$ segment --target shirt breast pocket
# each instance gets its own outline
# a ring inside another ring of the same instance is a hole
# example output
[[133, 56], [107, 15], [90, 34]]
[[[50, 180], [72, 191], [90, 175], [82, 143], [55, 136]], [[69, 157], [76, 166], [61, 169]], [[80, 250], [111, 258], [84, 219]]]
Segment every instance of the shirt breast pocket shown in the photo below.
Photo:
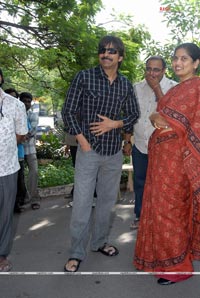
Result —
[[85, 98], [88, 98], [92, 100], [92, 99], [95, 100], [99, 98], [101, 94], [100, 91], [96, 90], [86, 90], [85, 93]]

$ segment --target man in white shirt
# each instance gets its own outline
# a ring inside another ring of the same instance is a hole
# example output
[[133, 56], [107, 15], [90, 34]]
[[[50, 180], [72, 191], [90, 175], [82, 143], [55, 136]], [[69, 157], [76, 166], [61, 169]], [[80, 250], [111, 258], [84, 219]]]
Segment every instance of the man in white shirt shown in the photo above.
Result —
[[152, 56], [146, 60], [145, 78], [140, 82], [135, 84], [134, 87], [135, 92], [140, 108], [140, 116], [137, 122], [134, 126], [134, 144], [132, 150], [132, 156], [134, 172], [134, 177], [135, 209], [135, 219], [129, 228], [133, 229], [137, 229], [138, 227], [142, 203], [142, 199], [146, 175], [148, 160], [148, 142], [151, 135], [155, 128], [152, 125], [149, 119], [150, 114], [156, 110], [157, 105], [157, 101], [171, 88], [178, 83], [174, 81], [169, 79], [165, 76], [166, 67], [166, 63], [162, 57], [158, 56]]
[[[12, 239], [12, 229], [13, 211], [16, 199], [17, 185], [17, 178], [19, 167], [17, 141], [20, 143], [28, 132], [27, 127], [27, 119], [25, 107], [19, 100], [6, 93], [0, 88], [0, 272], [10, 271], [12, 267], [11, 263], [7, 258], [10, 252]], [[3, 75], [0, 69], [0, 87], [3, 82]]]

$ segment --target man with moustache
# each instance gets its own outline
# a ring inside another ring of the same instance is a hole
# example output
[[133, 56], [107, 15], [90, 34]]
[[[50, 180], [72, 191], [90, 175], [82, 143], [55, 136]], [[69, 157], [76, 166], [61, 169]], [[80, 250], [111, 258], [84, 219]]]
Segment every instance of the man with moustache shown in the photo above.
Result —
[[[125, 143], [129, 143], [132, 133], [132, 128], [139, 115], [139, 111], [132, 85], [118, 70], [123, 60], [124, 54], [124, 45], [120, 38], [112, 36], [104, 36], [99, 43], [98, 49], [99, 65], [91, 69], [80, 71], [75, 77], [67, 93], [66, 100], [62, 112], [63, 120], [70, 134], [75, 135], [78, 143], [78, 147], [76, 159], [75, 174], [74, 198], [70, 228], [71, 236], [71, 244], [70, 257], [64, 267], [64, 272], [74, 272], [78, 270], [80, 263], [86, 257], [86, 249], [89, 238], [91, 225], [91, 215], [94, 191], [96, 186], [97, 195], [98, 199], [96, 205], [94, 222], [92, 226], [92, 233], [90, 245], [91, 251], [100, 252], [108, 256], [116, 256], [119, 252], [116, 247], [108, 243], [108, 239], [111, 211], [115, 204], [119, 188], [123, 158], [121, 133], [123, 129]], [[77, 120], [78, 111], [82, 113]]]
[[[148, 161], [148, 145], [149, 139], [155, 128], [152, 125], [149, 119], [149, 117], [156, 109], [158, 101], [168, 90], [178, 83], [170, 79], [165, 76], [166, 68], [166, 63], [164, 59], [160, 56], [150, 56], [146, 61], [145, 66], [145, 70], [144, 79], [139, 82], [134, 84], [134, 89], [140, 108], [140, 116], [138, 120], [134, 125], [134, 144], [132, 150], [132, 155], [133, 165], [134, 171], [133, 180], [135, 199], [135, 206], [134, 210], [135, 216], [134, 220], [129, 227], [134, 230], [138, 229], [142, 204], [142, 200], [146, 176]], [[128, 150], [129, 144], [125, 144], [125, 149]]]

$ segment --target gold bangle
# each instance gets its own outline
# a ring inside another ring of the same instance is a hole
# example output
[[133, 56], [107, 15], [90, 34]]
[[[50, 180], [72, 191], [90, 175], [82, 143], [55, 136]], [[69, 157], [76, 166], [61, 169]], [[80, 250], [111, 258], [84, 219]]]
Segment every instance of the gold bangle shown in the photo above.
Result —
[[160, 129], [159, 125], [158, 127], [156, 123], [157, 122], [154, 122], [154, 126], [156, 129]]

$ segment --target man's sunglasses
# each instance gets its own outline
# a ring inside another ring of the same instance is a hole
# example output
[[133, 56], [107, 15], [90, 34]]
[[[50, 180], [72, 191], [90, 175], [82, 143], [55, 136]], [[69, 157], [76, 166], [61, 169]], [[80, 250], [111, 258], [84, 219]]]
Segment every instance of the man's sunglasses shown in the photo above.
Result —
[[115, 54], [117, 54], [118, 50], [114, 48], [108, 48], [102, 47], [104, 48], [100, 48], [98, 52], [100, 54], [105, 54], [107, 50], [108, 54], [114, 55]]

